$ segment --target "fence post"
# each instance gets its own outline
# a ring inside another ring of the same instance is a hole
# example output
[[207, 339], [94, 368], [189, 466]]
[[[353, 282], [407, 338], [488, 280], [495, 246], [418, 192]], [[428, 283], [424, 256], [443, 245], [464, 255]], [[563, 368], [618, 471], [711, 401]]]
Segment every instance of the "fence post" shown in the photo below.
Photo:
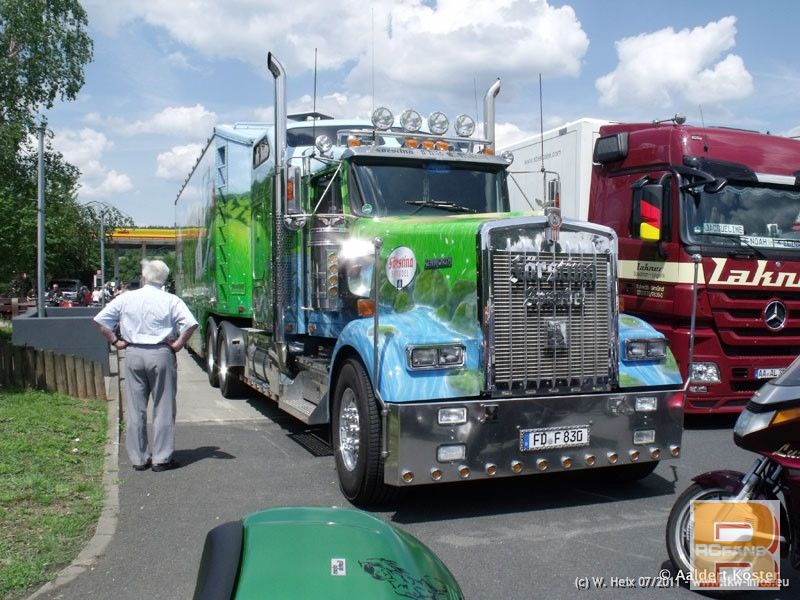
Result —
[[23, 352], [23, 348], [19, 346], [12, 346], [12, 355], [13, 381], [16, 388], [23, 388], [25, 385]]
[[102, 366], [98, 361], [93, 361], [93, 365], [96, 397], [101, 400], [106, 401], [107, 399], [105, 384], [105, 380]]
[[77, 384], [75, 371], [76, 365], [75, 357], [72, 355], [65, 355], [66, 379], [67, 387], [69, 396], [77, 397]]
[[85, 375], [85, 360], [81, 357], [75, 357], [75, 369], [77, 392], [79, 398], [86, 399], [89, 397], [86, 390], [87, 389]]
[[26, 387], [36, 389], [37, 385], [36, 384], [37, 380], [36, 373], [36, 350], [32, 347], [26, 346], [24, 349], [24, 361], [25, 369]]
[[85, 359], [84, 364], [84, 377], [86, 384], [86, 392], [88, 398], [96, 398], [95, 383], [93, 369], [93, 362]]
[[52, 351], [46, 350], [44, 353], [45, 379], [45, 389], [52, 392], [57, 391], [56, 384], [56, 379], [54, 355]]

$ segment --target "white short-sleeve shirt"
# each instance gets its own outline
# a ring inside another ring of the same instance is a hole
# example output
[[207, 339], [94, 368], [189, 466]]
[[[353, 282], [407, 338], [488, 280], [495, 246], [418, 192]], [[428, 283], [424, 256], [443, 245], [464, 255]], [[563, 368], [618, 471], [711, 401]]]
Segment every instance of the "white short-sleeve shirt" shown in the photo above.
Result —
[[182, 299], [154, 285], [148, 284], [136, 290], [123, 293], [112, 300], [94, 317], [94, 321], [113, 331], [119, 325], [121, 338], [131, 344], [158, 344], [175, 338], [188, 328], [199, 324]]

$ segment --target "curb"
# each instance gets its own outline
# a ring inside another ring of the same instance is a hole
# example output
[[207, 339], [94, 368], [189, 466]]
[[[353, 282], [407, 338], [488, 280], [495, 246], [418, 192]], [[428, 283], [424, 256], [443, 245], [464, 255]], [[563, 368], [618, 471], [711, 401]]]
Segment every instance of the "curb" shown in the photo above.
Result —
[[105, 456], [103, 477], [102, 481], [105, 492], [105, 498], [95, 532], [93, 536], [72, 563], [60, 571], [53, 581], [46, 583], [26, 599], [34, 600], [43, 596], [72, 581], [83, 573], [93, 568], [113, 537], [117, 526], [119, 511], [119, 481], [120, 405], [119, 372], [117, 368], [117, 373], [105, 378], [107, 403], [107, 436], [104, 450]]

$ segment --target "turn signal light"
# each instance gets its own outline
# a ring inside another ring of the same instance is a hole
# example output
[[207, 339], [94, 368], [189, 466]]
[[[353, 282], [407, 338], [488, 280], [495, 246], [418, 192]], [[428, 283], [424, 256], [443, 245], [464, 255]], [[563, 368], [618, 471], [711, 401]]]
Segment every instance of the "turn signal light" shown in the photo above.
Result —
[[414, 476], [413, 472], [406, 470], [407, 471], [403, 471], [402, 476], [401, 474], [402, 480], [406, 483], [410, 483], [414, 480]]
[[640, 455], [639, 451], [634, 450], [630, 450], [629, 453], [630, 461], [635, 462], [639, 460]]
[[514, 460], [511, 464], [511, 469], [513, 473], [517, 474], [521, 473], [523, 469], [523, 465], [520, 461]]
[[660, 459], [661, 453], [661, 452], [659, 448], [651, 448], [649, 452], [651, 458], [656, 459], [656, 460]]
[[537, 468], [541, 471], [546, 471], [548, 468], [548, 461], [545, 459], [537, 459], [536, 464], [537, 464]]
[[610, 464], [616, 464], [618, 461], [618, 454], [614, 452], [611, 452], [607, 453], [607, 459]]
[[423, 149], [429, 150], [433, 150], [435, 147], [434, 141], [430, 140], [423, 140], [422, 145]]
[[470, 475], [470, 471], [469, 467], [465, 466], [460, 466], [458, 472], [459, 472], [459, 476], [463, 479], [467, 479]]
[[595, 455], [587, 454], [585, 457], [585, 463], [589, 466], [593, 466], [596, 462], [596, 457]]
[[800, 407], [793, 408], [787, 409], [777, 411], [775, 415], [772, 420], [771, 425], [776, 425], [798, 419], [800, 419]]
[[486, 155], [494, 155], [495, 153], [494, 149], [489, 147], [482, 149], [482, 153]]
[[487, 475], [492, 476], [494, 476], [497, 472], [497, 466], [491, 463], [488, 463], [485, 468]]
[[450, 147], [448, 143], [443, 141], [437, 141], [435, 144], [435, 148], [438, 150], [442, 151], [446, 151], [450, 149]]
[[410, 148], [415, 149], [419, 147], [419, 142], [417, 139], [413, 138], [406, 138], [403, 145], [408, 148]]
[[561, 462], [562, 467], [565, 469], [570, 469], [573, 465], [573, 461], [571, 457], [562, 457]]
[[435, 481], [439, 481], [442, 477], [442, 473], [441, 469], [436, 468], [432, 468], [434, 469], [431, 469], [430, 474], [431, 478]]
[[364, 317], [369, 317], [374, 316], [375, 312], [375, 305], [374, 300], [370, 299], [357, 299], [357, 311], [359, 316]]
[[676, 458], [680, 456], [680, 447], [675, 445], [671, 445], [673, 446], [670, 446], [670, 452], [672, 456]]

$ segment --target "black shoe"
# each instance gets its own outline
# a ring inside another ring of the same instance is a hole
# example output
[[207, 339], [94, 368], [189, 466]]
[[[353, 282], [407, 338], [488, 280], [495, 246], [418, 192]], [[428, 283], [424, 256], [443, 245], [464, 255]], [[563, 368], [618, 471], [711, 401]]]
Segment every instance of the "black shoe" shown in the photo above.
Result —
[[174, 460], [171, 460], [165, 463], [155, 464], [152, 465], [152, 471], [156, 472], [160, 472], [175, 469], [179, 467], [179, 463]]
[[138, 471], [142, 471], [146, 470], [151, 467], [151, 459], [148, 459], [145, 464], [137, 465], [132, 465], [134, 470]]

